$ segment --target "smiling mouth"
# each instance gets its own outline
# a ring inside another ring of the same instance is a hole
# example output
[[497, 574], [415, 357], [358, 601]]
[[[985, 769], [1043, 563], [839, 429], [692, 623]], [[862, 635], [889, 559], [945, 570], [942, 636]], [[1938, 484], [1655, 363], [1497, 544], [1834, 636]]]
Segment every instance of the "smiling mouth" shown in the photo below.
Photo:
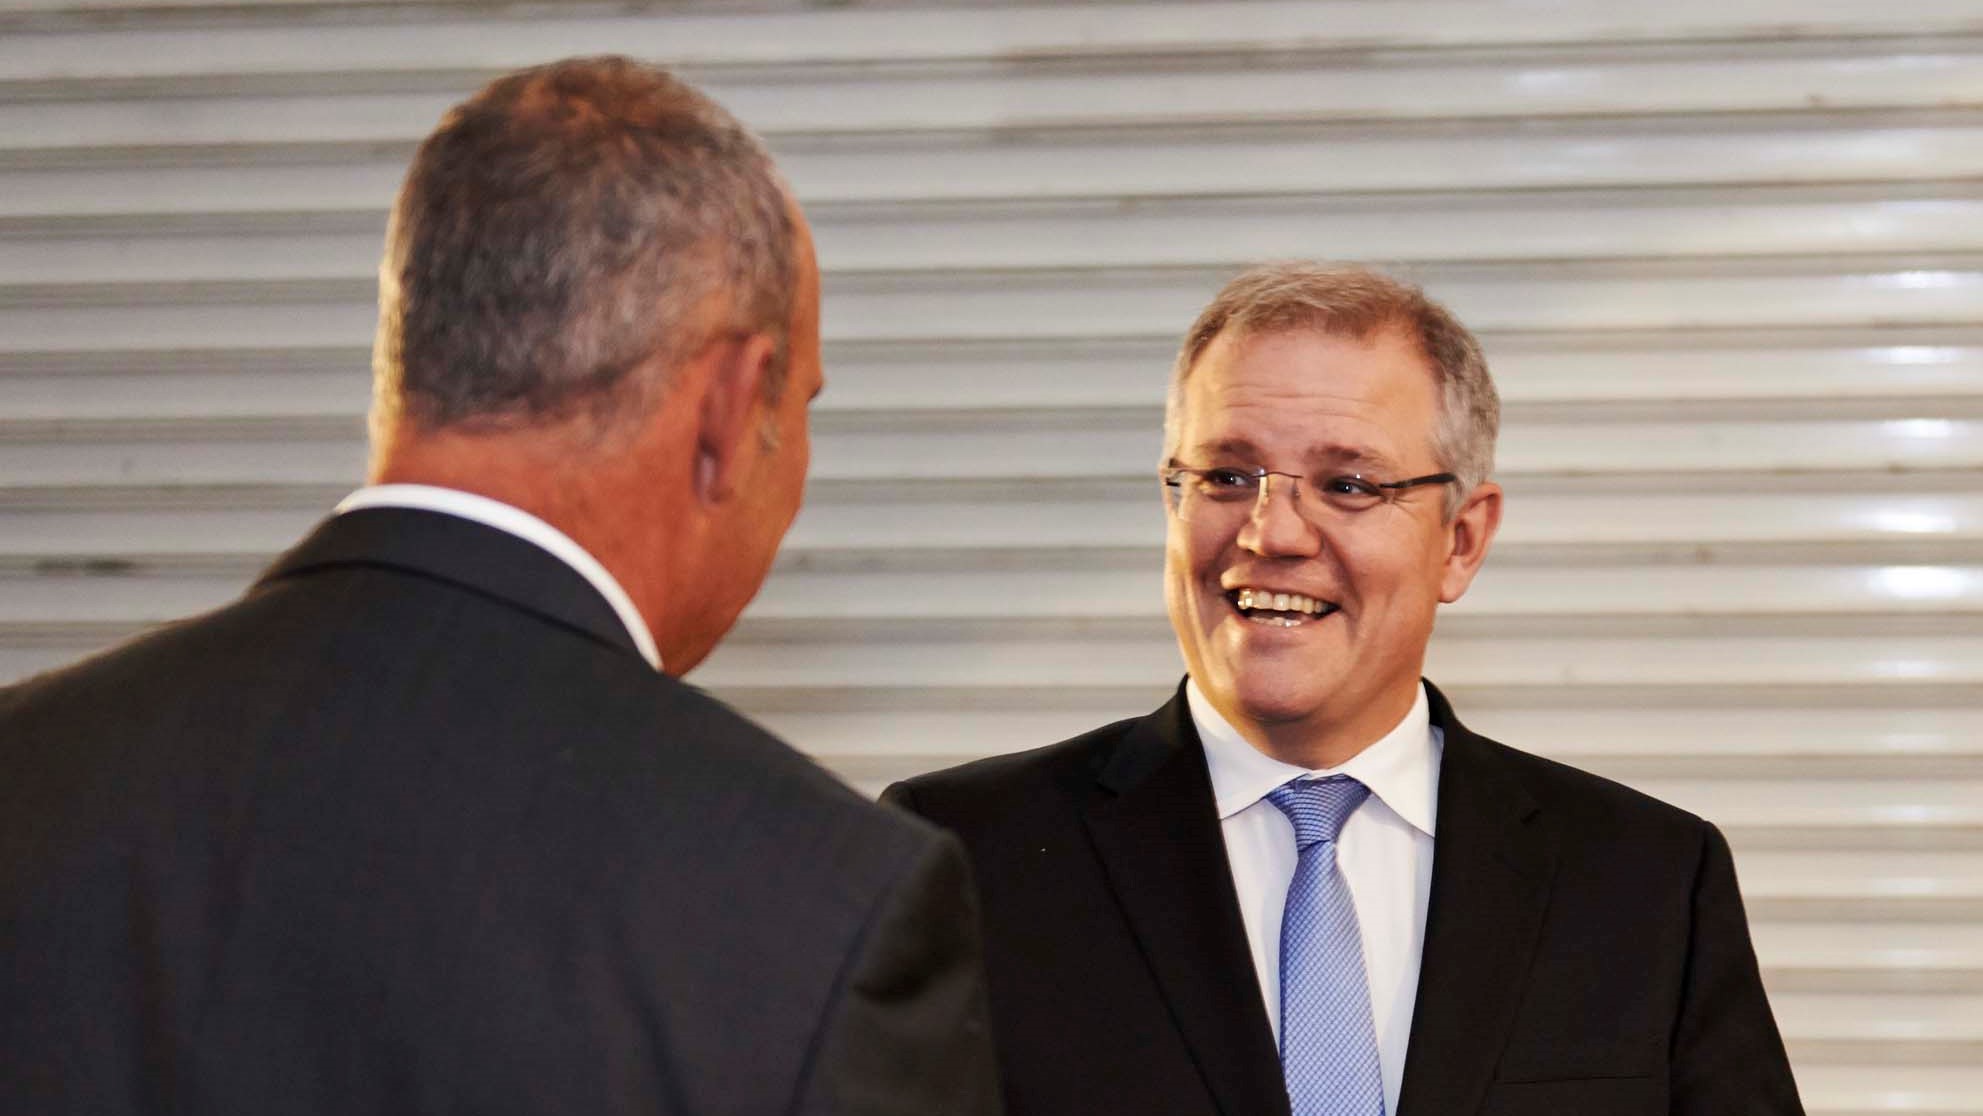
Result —
[[1298, 594], [1276, 592], [1249, 588], [1227, 591], [1226, 598], [1242, 616], [1253, 623], [1281, 627], [1295, 627], [1307, 622], [1325, 617], [1339, 610], [1339, 605]]

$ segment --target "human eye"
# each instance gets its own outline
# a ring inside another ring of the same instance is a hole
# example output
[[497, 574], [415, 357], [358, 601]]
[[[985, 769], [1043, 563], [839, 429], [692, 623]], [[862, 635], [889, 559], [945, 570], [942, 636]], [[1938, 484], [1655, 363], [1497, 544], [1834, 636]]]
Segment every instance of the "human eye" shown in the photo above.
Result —
[[1355, 475], [1337, 475], [1321, 481], [1317, 488], [1323, 497], [1331, 503], [1347, 509], [1359, 510], [1373, 505], [1383, 500], [1383, 491], [1373, 483]]
[[1257, 490], [1258, 478], [1254, 473], [1235, 467], [1213, 467], [1197, 471], [1201, 486], [1207, 494], [1219, 498], [1229, 499], [1249, 496]]

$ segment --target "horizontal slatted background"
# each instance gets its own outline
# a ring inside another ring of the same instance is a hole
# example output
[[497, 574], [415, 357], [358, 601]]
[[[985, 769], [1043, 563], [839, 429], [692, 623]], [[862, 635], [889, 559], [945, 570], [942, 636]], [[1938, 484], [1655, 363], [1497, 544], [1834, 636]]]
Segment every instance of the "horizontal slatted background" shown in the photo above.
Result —
[[1180, 669], [1159, 598], [1161, 516], [1152, 483], [1163, 381], [1176, 336], [1226, 274], [1259, 257], [1373, 260], [1422, 281], [1484, 335], [1506, 400], [1504, 537], [1474, 592], [1443, 618], [1430, 669], [1476, 728], [1627, 781], [1716, 819], [1734, 840], [1765, 971], [1813, 1114], [1983, 1113], [1983, 12], [1973, 0], [1521, 4], [1414, 0], [1183, 4], [719, 6], [263, 3], [0, 1], [0, 679], [22, 676], [227, 598], [360, 479], [373, 270], [387, 202], [414, 144], [445, 107], [499, 70], [569, 54], [618, 50], [676, 63], [767, 135], [814, 219], [826, 271], [828, 372], [808, 505], [764, 594], [699, 678], [869, 790], [917, 770], [1048, 741], [1160, 701]]

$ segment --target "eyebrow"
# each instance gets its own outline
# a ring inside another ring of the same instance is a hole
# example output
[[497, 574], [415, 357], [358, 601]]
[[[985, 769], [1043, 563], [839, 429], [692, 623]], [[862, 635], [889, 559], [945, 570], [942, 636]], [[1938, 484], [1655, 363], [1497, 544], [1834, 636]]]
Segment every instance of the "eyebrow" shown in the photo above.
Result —
[[[1306, 467], [1324, 465], [1379, 469], [1395, 465], [1387, 457], [1362, 447], [1333, 443], [1321, 443], [1311, 446], [1302, 454]], [[1193, 448], [1197, 453], [1241, 457], [1257, 461], [1263, 456], [1257, 446], [1243, 438], [1224, 438], [1196, 444]]]

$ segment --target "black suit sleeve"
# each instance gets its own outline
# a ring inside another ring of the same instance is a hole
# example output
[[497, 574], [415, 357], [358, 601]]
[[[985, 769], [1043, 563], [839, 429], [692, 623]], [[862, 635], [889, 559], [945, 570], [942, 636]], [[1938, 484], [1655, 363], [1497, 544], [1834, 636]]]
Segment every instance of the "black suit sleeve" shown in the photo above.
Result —
[[809, 1116], [993, 1116], [1002, 1111], [990, 1034], [978, 910], [964, 854], [955, 839], [946, 835], [927, 843], [910, 869], [881, 900], [842, 980], [801, 1090], [796, 1112]]
[[1803, 1116], [1785, 1051], [1763, 989], [1728, 844], [1716, 827], [1703, 822], [1706, 833], [1693, 899], [1693, 915], [1685, 988], [1673, 1036], [1671, 1112], [1676, 1116]]

